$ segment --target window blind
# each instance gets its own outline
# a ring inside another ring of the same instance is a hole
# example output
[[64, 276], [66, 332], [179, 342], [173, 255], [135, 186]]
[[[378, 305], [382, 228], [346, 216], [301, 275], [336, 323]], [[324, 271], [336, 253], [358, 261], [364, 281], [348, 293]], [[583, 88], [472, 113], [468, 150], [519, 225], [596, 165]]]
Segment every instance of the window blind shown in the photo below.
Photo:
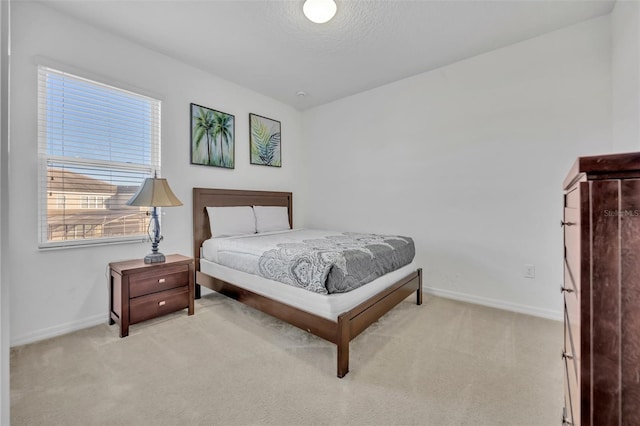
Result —
[[137, 190], [145, 178], [160, 172], [160, 101], [111, 86], [41, 66], [38, 69], [38, 151], [40, 167], [38, 184], [39, 198], [39, 246], [46, 247], [92, 244], [137, 239], [146, 236], [148, 223], [147, 208], [127, 206], [126, 203]]

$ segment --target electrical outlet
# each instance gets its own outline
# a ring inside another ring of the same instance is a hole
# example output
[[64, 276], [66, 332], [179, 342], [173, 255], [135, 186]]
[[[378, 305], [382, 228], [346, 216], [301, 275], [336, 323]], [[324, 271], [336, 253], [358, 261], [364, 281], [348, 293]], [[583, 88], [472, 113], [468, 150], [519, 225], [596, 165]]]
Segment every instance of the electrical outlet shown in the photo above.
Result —
[[525, 278], [535, 278], [535, 266], [532, 264], [526, 264], [524, 265], [523, 274]]

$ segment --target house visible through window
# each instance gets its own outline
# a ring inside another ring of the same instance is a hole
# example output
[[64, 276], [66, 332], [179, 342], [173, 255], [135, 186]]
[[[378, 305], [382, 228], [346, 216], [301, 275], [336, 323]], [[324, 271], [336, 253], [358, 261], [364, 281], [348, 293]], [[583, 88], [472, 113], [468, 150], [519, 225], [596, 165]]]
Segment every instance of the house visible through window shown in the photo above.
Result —
[[38, 113], [40, 177], [39, 182], [39, 245], [43, 247], [88, 244], [139, 239], [147, 234], [148, 218], [146, 208], [127, 206], [126, 202], [137, 190], [144, 179], [160, 169], [160, 101], [111, 86], [41, 66], [38, 70], [38, 83], [39, 109]]

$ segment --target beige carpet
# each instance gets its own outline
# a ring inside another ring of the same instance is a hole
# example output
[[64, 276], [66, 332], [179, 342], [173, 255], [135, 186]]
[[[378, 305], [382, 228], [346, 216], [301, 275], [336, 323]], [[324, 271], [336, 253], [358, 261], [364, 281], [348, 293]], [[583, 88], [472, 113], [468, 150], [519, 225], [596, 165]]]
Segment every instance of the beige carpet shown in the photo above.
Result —
[[469, 425], [551, 425], [560, 423], [562, 402], [562, 372], [560, 354], [563, 336], [562, 323], [429, 296], [421, 307], [407, 299], [351, 343], [351, 371], [343, 380], [335, 377], [335, 346], [215, 293], [196, 302], [196, 314], [189, 318], [184, 311], [131, 327], [129, 338], [119, 339], [117, 326], [102, 325], [34, 344], [14, 348], [11, 352], [11, 425]]

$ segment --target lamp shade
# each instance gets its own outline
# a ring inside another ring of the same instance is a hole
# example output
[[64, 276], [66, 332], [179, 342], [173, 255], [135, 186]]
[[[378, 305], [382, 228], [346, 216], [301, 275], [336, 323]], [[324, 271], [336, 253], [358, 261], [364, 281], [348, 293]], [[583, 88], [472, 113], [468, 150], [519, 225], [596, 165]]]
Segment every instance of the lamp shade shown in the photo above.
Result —
[[181, 206], [182, 202], [177, 198], [170, 188], [166, 179], [154, 177], [155, 178], [146, 178], [143, 184], [135, 195], [127, 201], [126, 205], [137, 206], [166, 207], [177, 206]]

